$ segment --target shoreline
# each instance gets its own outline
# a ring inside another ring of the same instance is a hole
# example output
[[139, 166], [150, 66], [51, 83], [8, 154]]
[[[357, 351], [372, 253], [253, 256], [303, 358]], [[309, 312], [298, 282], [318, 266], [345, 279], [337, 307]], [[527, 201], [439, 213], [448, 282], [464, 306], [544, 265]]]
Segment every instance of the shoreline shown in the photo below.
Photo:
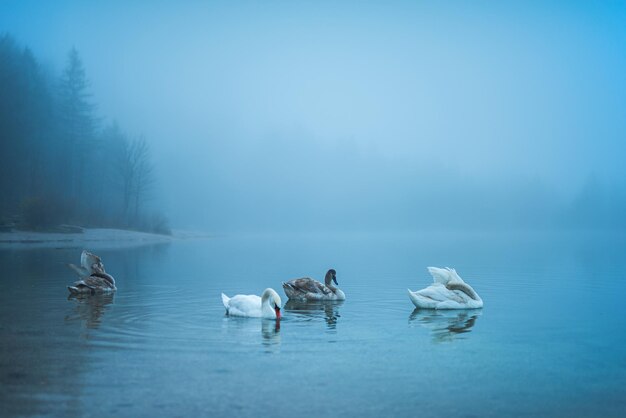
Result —
[[208, 234], [186, 231], [173, 230], [171, 235], [167, 235], [129, 230], [102, 228], [85, 228], [80, 232], [76, 233], [23, 231], [19, 230], [14, 230], [7, 232], [0, 232], [0, 249], [57, 248], [87, 247], [92, 248], [113, 248], [159, 244], [165, 244], [180, 240], [209, 238]]

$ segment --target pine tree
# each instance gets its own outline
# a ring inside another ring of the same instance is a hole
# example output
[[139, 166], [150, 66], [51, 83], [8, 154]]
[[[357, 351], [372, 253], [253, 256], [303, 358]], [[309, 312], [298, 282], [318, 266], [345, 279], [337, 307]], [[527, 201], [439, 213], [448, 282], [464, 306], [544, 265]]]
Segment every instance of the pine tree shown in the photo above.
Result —
[[80, 209], [82, 201], [85, 197], [86, 191], [86, 168], [89, 161], [90, 152], [94, 144], [95, 121], [93, 115], [93, 106], [90, 100], [91, 96], [88, 90], [89, 85], [82, 62], [76, 49], [72, 48], [69, 53], [66, 68], [61, 78], [59, 96], [61, 143], [59, 157], [64, 176], [68, 182], [66, 186], [70, 196], [75, 199]]

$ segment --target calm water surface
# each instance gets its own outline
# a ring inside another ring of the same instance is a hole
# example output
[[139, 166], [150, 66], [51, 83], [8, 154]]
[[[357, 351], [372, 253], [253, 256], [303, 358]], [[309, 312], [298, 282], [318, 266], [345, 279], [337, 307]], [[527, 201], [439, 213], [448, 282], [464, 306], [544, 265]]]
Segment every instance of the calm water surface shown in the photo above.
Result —
[[[3, 416], [101, 416], [322, 417], [334, 416], [385, 417], [443, 416], [482, 417], [523, 416], [626, 417], [626, 240], [622, 234], [532, 233], [489, 233], [365, 234], [341, 235], [233, 236], [147, 247], [96, 250], [119, 283], [116, 295], [69, 300], [65, 286], [74, 279], [63, 263], [78, 261], [81, 248], [0, 250], [0, 403]], [[431, 282], [426, 266], [453, 266], [481, 294], [486, 308], [474, 311], [414, 311], [405, 289], [421, 289]], [[286, 304], [279, 326], [274, 321], [225, 317], [219, 294], [260, 293], [266, 287], [275, 287]], [[344, 303], [310, 304], [287, 302], [279, 283], [305, 274], [321, 279], [328, 268], [336, 268], [340, 286], [348, 296]]]

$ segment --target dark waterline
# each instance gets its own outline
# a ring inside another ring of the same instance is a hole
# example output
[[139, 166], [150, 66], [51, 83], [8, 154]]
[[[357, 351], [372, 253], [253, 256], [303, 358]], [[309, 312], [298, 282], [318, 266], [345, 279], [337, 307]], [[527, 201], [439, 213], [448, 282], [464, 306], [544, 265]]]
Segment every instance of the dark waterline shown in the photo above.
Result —
[[[228, 237], [118, 250], [98, 250], [119, 288], [115, 295], [68, 299], [65, 285], [74, 279], [64, 263], [78, 260], [80, 249], [0, 250], [0, 402], [4, 416], [238, 416], [313, 417], [336, 416], [380, 417], [447, 416], [479, 417], [524, 416], [617, 417], [626, 414], [626, 309], [623, 303], [626, 241], [623, 234], [559, 233], [445, 233], [417, 234], [335, 234]], [[415, 311], [405, 292], [429, 285], [428, 265], [455, 267], [486, 301], [482, 311]], [[284, 298], [284, 318], [278, 326], [274, 321], [225, 317], [219, 294], [259, 293], [271, 286]], [[323, 304], [287, 302], [279, 283], [305, 274], [321, 279], [327, 268], [335, 268], [347, 301]]]

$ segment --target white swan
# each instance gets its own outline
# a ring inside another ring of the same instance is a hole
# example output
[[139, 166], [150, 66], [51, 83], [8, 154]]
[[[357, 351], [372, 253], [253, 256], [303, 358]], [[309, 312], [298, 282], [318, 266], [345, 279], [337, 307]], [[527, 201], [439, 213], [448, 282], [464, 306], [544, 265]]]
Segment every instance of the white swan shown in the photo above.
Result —
[[291, 280], [282, 284], [284, 290], [289, 299], [302, 300], [345, 300], [345, 295], [343, 291], [332, 284], [333, 280], [337, 286], [336, 271], [333, 269], [329, 269], [325, 276], [325, 284], [310, 278], [301, 278]]
[[266, 288], [261, 297], [254, 295], [237, 295], [230, 298], [222, 292], [222, 299], [227, 315], [233, 316], [250, 317], [259, 317], [271, 319], [280, 319], [281, 315], [281, 298], [272, 288]]
[[427, 267], [435, 282], [427, 288], [414, 292], [409, 289], [409, 296], [414, 305], [418, 308], [435, 309], [474, 309], [483, 307], [483, 302], [473, 288], [463, 281], [454, 269], [446, 268]]

